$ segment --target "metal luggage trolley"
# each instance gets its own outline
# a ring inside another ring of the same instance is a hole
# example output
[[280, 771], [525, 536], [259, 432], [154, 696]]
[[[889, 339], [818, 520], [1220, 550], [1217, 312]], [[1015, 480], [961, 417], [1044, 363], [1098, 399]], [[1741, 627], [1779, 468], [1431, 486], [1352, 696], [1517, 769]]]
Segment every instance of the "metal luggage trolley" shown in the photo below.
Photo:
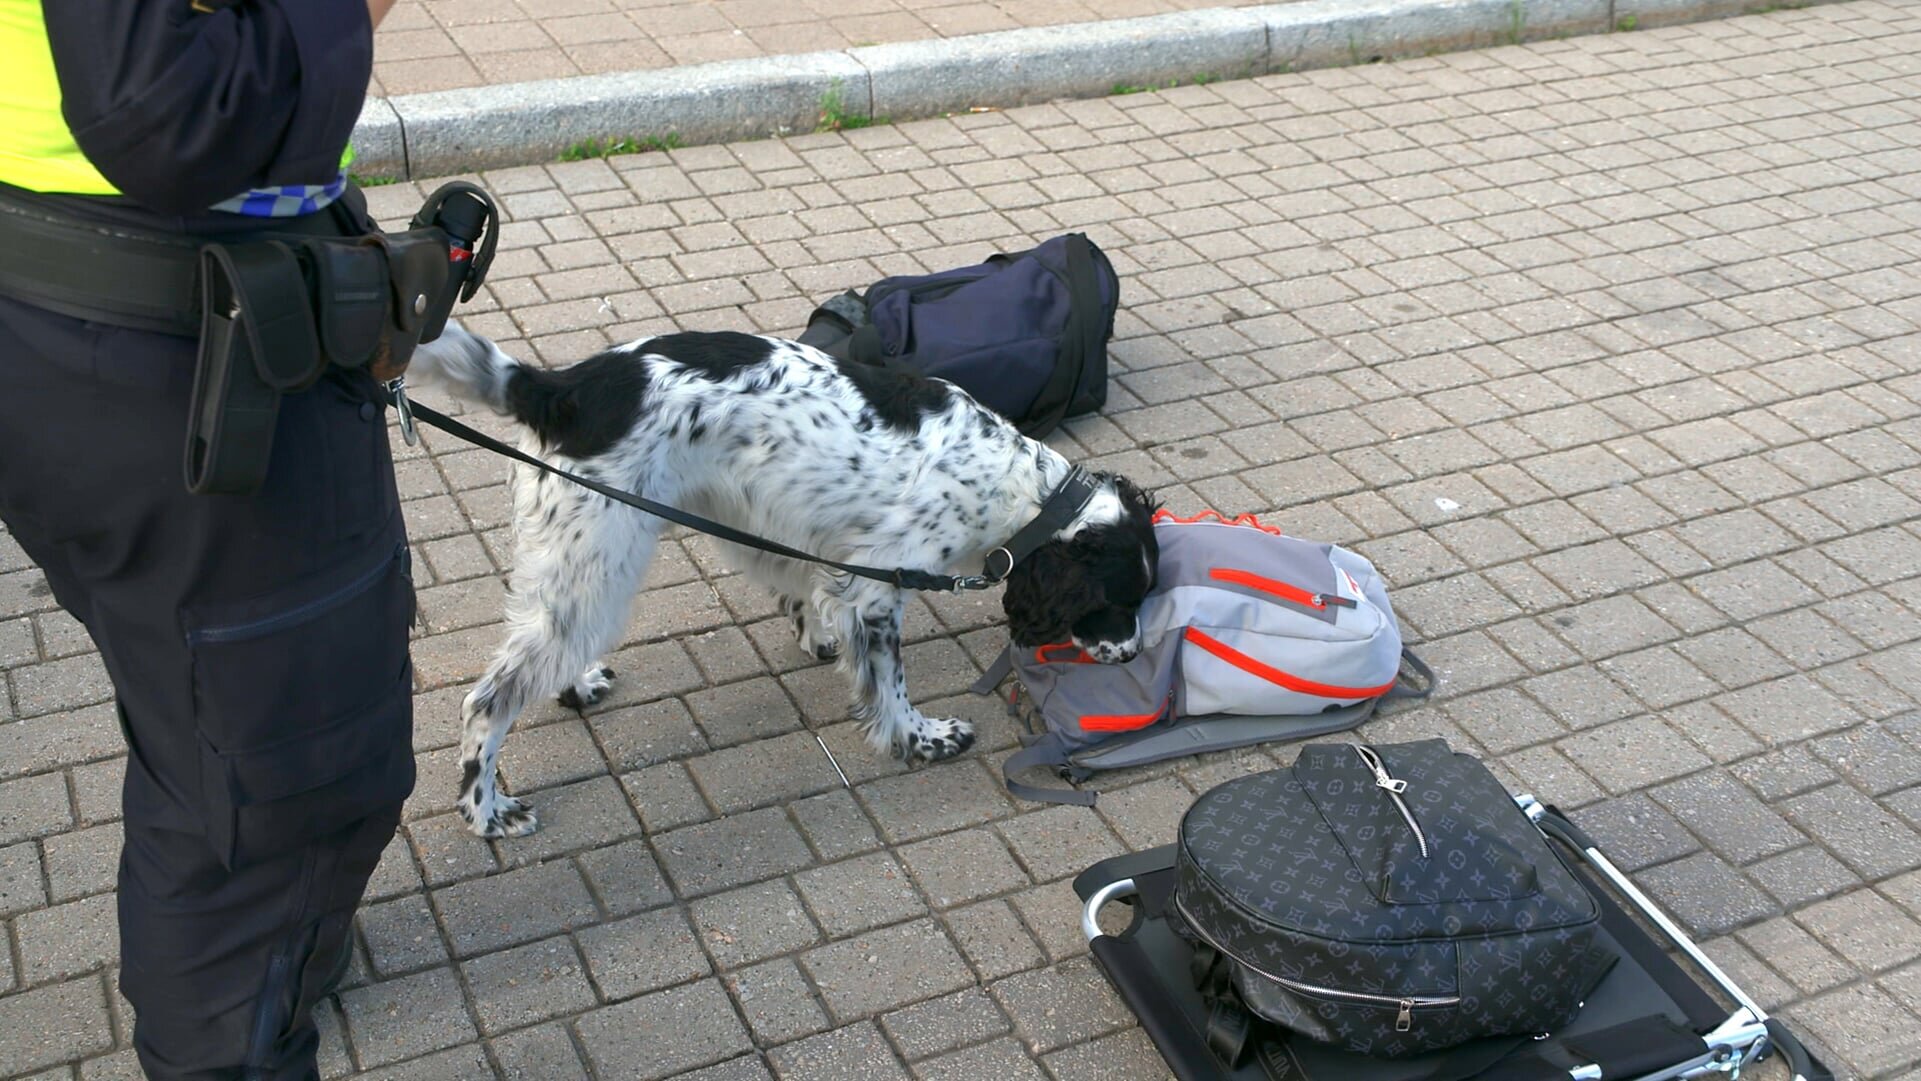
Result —
[[[1621, 958], [1565, 1030], [1528, 1039], [1486, 1040], [1406, 1059], [1376, 1060], [1301, 1040], [1272, 1039], [1232, 1070], [1210, 1051], [1205, 1036], [1210, 1009], [1188, 976], [1192, 949], [1168, 927], [1162, 912], [1174, 889], [1174, 844], [1100, 861], [1077, 877], [1073, 886], [1084, 902], [1082, 929], [1096, 960], [1181, 1081], [1458, 1081], [1472, 1076], [1494, 1081], [1663, 1081], [1723, 1074], [1731, 1078], [1772, 1050], [1783, 1054], [1796, 1081], [1831, 1081], [1831, 1075], [1780, 1021], [1770, 1017], [1564, 815], [1526, 794], [1514, 800], [1544, 836], [1582, 857], [1570, 865], [1602, 909], [1602, 930]], [[1102, 907], [1120, 900], [1133, 908], [1131, 924], [1115, 936], [1103, 932], [1097, 920]], [[1655, 931], [1733, 1004], [1731, 1009], [1663, 947]], [[1621, 898], [1653, 929], [1636, 922]]]

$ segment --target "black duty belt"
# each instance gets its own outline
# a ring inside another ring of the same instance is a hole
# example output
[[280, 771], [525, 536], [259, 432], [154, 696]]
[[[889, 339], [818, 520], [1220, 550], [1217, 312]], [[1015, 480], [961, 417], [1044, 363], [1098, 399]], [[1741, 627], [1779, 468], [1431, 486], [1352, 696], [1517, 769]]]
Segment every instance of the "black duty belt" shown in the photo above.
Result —
[[[0, 188], [0, 293], [57, 313], [119, 327], [189, 337], [199, 335], [201, 319], [196, 288], [201, 246], [213, 239], [134, 228], [73, 217]], [[276, 219], [271, 230], [236, 234], [219, 242], [239, 244], [342, 236], [353, 231], [338, 213], [324, 211], [298, 218]]]
[[268, 229], [215, 240], [118, 226], [79, 218], [0, 190], [0, 293], [69, 316], [128, 328], [200, 339], [184, 456], [185, 485], [196, 494], [251, 494], [266, 477], [280, 397], [312, 386], [330, 366], [375, 372], [405, 409], [401, 373], [417, 344], [438, 337], [455, 301], [469, 299], [485, 277], [496, 237], [496, 214], [487, 193], [466, 182], [451, 182], [432, 195], [405, 232], [388, 234], [368, 223], [351, 188], [352, 207], [277, 221]]

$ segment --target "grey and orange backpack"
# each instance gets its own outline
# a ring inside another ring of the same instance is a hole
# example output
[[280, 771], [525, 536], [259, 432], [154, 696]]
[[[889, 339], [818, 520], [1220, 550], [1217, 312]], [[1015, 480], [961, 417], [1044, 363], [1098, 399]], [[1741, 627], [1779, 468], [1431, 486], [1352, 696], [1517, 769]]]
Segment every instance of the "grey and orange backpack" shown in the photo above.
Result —
[[[1099, 665], [1070, 642], [1007, 651], [974, 689], [989, 694], [1011, 673], [1019, 681], [1009, 705], [1028, 725], [1023, 747], [1003, 765], [1009, 791], [1030, 800], [1092, 805], [1096, 796], [1085, 790], [1040, 788], [1013, 779], [1016, 772], [1043, 766], [1076, 783], [1099, 771], [1272, 741], [1305, 738], [1356, 727], [1387, 699], [1428, 696], [1434, 683], [1431, 671], [1405, 646], [1381, 578], [1367, 559], [1340, 546], [1294, 538], [1248, 514], [1228, 519], [1212, 511], [1183, 519], [1163, 510], [1154, 517], [1159, 550], [1158, 579], [1139, 612], [1143, 650], [1126, 664]], [[1403, 680], [1404, 664], [1419, 682]]]

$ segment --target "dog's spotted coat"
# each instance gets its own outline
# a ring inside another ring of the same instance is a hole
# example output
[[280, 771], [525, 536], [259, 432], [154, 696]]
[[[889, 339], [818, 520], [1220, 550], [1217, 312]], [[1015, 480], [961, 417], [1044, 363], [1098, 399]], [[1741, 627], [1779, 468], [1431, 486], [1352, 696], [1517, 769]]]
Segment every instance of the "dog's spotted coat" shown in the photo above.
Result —
[[[838, 361], [800, 343], [732, 332], [681, 333], [628, 343], [566, 369], [550, 371], [518, 363], [486, 340], [452, 325], [416, 353], [409, 376], [518, 419], [523, 450], [604, 484], [637, 493], [807, 552], [854, 564], [970, 574], [1033, 517], [1071, 469], [1066, 460], [947, 382]], [[533, 700], [555, 694], [574, 706], [598, 699], [612, 675], [599, 658], [617, 643], [665, 522], [543, 472], [516, 464], [514, 484], [516, 546], [506, 605], [507, 639], [464, 703], [460, 812], [481, 837], [520, 835], [537, 826], [530, 807], [502, 791], [496, 772], [500, 748], [516, 716]], [[738, 568], [774, 592], [808, 654], [837, 660], [852, 684], [853, 710], [871, 747], [914, 761], [956, 756], [975, 742], [969, 721], [925, 716], [910, 703], [901, 662], [902, 594], [891, 585], [723, 543]], [[1002, 599], [1017, 646], [1072, 640], [1102, 661], [1127, 660], [1139, 650], [1134, 613], [1152, 583], [1155, 558], [1150, 499], [1122, 477], [1096, 473], [1098, 492], [1078, 517], [1014, 570]]]

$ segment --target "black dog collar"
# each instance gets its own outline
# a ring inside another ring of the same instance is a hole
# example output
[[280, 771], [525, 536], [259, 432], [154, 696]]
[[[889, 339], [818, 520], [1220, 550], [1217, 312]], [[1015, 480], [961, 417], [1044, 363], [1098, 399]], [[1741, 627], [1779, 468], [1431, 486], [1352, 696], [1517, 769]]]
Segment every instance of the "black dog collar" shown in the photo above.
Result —
[[1076, 464], [1064, 480], [1045, 500], [1038, 515], [1020, 530], [1004, 545], [991, 551], [984, 562], [983, 577], [991, 583], [1004, 580], [1016, 564], [1046, 543], [1052, 536], [1072, 523], [1092, 500], [1099, 487], [1083, 468]]

